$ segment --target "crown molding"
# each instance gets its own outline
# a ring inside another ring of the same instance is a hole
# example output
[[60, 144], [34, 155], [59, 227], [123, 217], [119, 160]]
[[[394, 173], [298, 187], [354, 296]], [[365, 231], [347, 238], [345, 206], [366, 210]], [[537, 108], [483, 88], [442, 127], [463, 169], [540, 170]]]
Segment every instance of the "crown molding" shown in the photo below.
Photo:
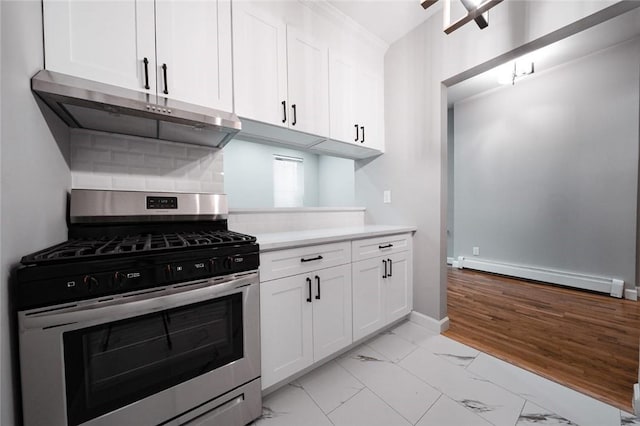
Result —
[[338, 24], [343, 25], [361, 39], [377, 48], [381, 49], [386, 52], [389, 47], [388, 43], [376, 35], [372, 33], [352, 18], [341, 11], [326, 0], [299, 0], [299, 2], [333, 22]]

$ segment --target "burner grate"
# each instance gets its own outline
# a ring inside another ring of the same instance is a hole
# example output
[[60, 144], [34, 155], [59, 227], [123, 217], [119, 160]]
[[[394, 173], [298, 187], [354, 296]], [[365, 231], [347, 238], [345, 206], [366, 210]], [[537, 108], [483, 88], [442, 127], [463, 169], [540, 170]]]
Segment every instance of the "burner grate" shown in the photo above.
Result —
[[34, 262], [65, 260], [85, 259], [93, 257], [114, 256], [132, 253], [138, 253], [195, 248], [202, 248], [251, 243], [255, 243], [255, 237], [224, 230], [226, 231], [208, 231], [146, 234], [88, 239], [73, 239], [59, 245], [40, 251], [22, 260]]

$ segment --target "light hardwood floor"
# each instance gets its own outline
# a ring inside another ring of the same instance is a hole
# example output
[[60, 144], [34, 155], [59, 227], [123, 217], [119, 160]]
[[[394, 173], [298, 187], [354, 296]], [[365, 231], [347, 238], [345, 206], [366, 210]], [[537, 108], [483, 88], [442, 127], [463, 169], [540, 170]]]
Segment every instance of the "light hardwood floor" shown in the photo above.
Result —
[[617, 299], [608, 296], [474, 271], [448, 268], [448, 315], [450, 319], [450, 328], [445, 335], [475, 348], [627, 411], [632, 411], [633, 384], [638, 381], [638, 368], [640, 328], [640, 302]]

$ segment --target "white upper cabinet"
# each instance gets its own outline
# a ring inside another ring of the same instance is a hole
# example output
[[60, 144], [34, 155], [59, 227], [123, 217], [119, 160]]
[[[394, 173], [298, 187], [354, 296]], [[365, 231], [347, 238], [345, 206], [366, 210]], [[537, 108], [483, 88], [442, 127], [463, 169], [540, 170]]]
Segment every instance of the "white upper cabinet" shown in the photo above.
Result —
[[110, 1], [62, 0], [44, 0], [45, 65], [47, 69], [75, 76], [209, 107], [227, 110], [232, 110], [231, 31], [231, 11], [230, 0], [128, 0]]
[[156, 28], [157, 58], [156, 71], [159, 94], [176, 100], [228, 111], [232, 111], [231, 16], [231, 5], [229, 0], [156, 0]]
[[356, 75], [355, 94], [356, 99], [355, 104], [356, 110], [355, 114], [356, 122], [360, 127], [359, 141], [355, 143], [360, 143], [368, 147], [384, 151], [384, 113], [383, 80], [382, 76], [365, 68], [360, 67]]
[[383, 151], [384, 147], [383, 105], [383, 82], [382, 77], [363, 66], [341, 54], [331, 49], [330, 54], [329, 74], [330, 106], [330, 138], [334, 140], [356, 144]]
[[356, 96], [355, 86], [356, 76], [355, 65], [345, 57], [336, 53], [332, 50], [329, 54], [329, 84], [330, 92], [329, 96], [330, 102], [330, 138], [336, 140], [355, 143], [359, 141], [359, 126], [357, 129], [356, 109], [354, 103]]
[[310, 36], [288, 25], [287, 30], [287, 40], [288, 66], [287, 70], [288, 80], [288, 97], [291, 114], [289, 121], [290, 128], [318, 135], [327, 135], [329, 130], [328, 77], [328, 48]]
[[327, 135], [329, 130], [328, 79], [328, 48], [306, 33], [288, 25], [283, 17], [250, 3], [236, 2], [234, 6], [234, 76], [236, 113], [242, 117], [270, 124], [318, 135]]
[[[45, 64], [47, 69], [87, 79], [111, 84], [130, 89], [155, 93], [156, 89], [154, 69], [155, 57], [154, 3], [150, 1], [123, 0], [119, 1], [79, 1], [43, 0], [44, 24]], [[148, 85], [145, 78], [144, 58], [148, 60]]]
[[238, 115], [271, 124], [288, 127], [287, 85], [287, 63], [286, 59], [287, 28], [283, 20], [261, 9], [239, 2], [234, 2], [233, 8], [234, 36], [234, 78], [235, 110]]

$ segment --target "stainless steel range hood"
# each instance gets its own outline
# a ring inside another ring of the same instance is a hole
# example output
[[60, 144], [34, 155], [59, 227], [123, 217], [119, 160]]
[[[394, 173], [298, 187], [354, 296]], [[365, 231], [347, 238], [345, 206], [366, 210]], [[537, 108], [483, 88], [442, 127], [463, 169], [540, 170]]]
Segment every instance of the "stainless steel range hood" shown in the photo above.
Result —
[[43, 69], [31, 79], [32, 90], [64, 121], [71, 127], [101, 131], [216, 147], [222, 147], [241, 130], [241, 122], [235, 114], [198, 106], [128, 89], [75, 77]]

